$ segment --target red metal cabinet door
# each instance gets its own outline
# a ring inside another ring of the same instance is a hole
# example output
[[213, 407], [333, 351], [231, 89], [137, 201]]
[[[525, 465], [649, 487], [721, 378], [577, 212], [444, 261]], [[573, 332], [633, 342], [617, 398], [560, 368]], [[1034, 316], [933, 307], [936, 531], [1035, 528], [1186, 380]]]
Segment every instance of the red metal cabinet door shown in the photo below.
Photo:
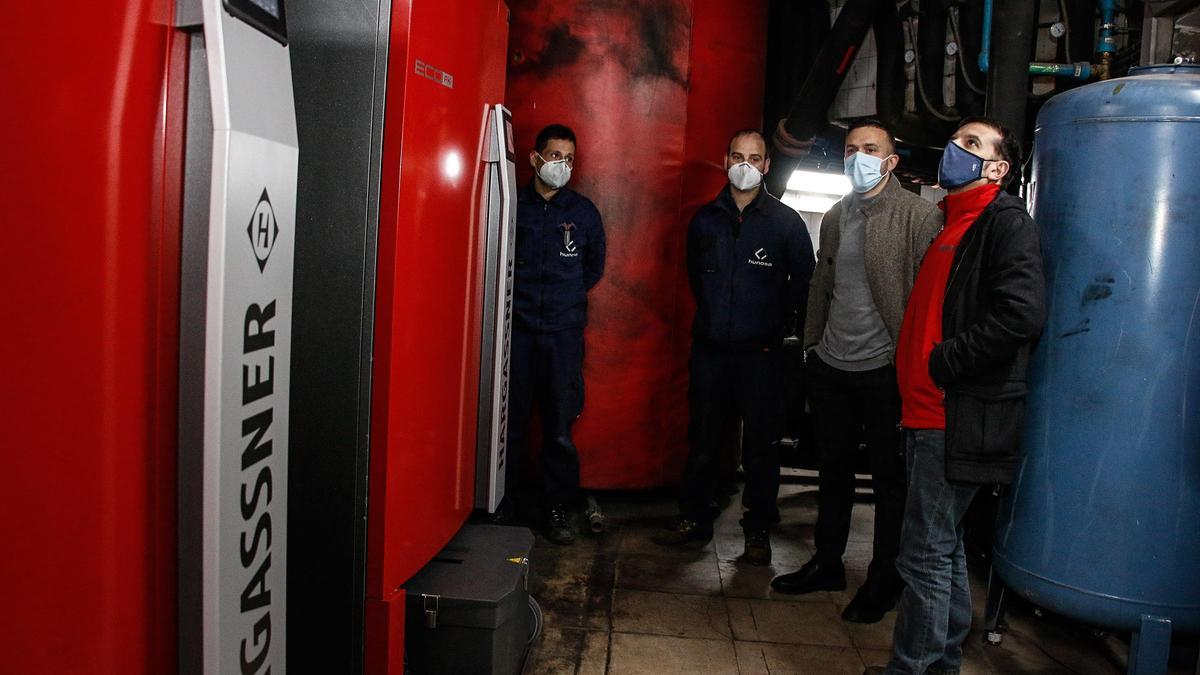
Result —
[[0, 446], [3, 450], [0, 577], [4, 579], [4, 625], [0, 633], [1, 670], [18, 673], [163, 673], [175, 669], [175, 462], [178, 320], [179, 182], [185, 48], [169, 27], [171, 2], [132, 1], [119, 3], [78, 3], [52, 8], [40, 3], [9, 3], [0, 48], [0, 115], [7, 133], [0, 182], [4, 243], [0, 247], [0, 364]]
[[503, 100], [507, 9], [502, 0], [418, 0], [393, 4], [382, 180], [373, 382], [367, 597], [386, 600], [452, 537], [473, 506], [477, 403], [482, 312], [478, 247], [481, 158], [486, 106]]

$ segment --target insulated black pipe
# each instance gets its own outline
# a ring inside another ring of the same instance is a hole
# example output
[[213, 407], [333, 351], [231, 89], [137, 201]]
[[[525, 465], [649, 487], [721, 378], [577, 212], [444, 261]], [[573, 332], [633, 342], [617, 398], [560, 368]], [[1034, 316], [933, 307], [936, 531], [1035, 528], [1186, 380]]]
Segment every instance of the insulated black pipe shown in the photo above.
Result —
[[774, 145], [777, 151], [772, 161], [772, 169], [767, 178], [767, 190], [773, 194], [782, 195], [788, 179], [802, 157], [808, 154], [813, 139], [827, 124], [828, 110], [840, 87], [880, 7], [892, 4], [892, 0], [849, 0], [842, 8], [814, 62], [802, 87], [793, 99], [786, 117], [779, 122], [774, 131]]
[[[813, 0], [806, 2], [771, 2], [769, 6], [767, 47], [766, 84], [764, 95], [763, 128], [769, 140], [782, 119], [787, 118], [796, 94], [803, 86], [831, 30], [828, 3], [823, 0]], [[771, 194], [782, 195], [792, 169], [798, 161], [779, 152], [773, 161], [773, 169], [766, 177], [767, 189]]]
[[[972, 87], [986, 88], [986, 75], [978, 68], [978, 57], [982, 41], [982, 33], [983, 7], [981, 2], [966, 2], [958, 10], [958, 34], [959, 62], [956, 71], [956, 93], [958, 110], [965, 114], [982, 114], [984, 107], [984, 88], [977, 92]], [[1080, 0], [1093, 3], [1095, 0]]]
[[[899, 140], [911, 145], [938, 148], [942, 147], [953, 131], [955, 125], [938, 119], [930, 115], [918, 115], [905, 112], [905, 91], [907, 82], [904, 71], [904, 25], [894, 4], [889, 2], [879, 10], [875, 19], [874, 28], [877, 49], [879, 56], [877, 61], [876, 98], [877, 117], [888, 126]], [[939, 96], [941, 82], [939, 77], [937, 81]], [[925, 110], [924, 106], [919, 106], [919, 110]]]
[[949, 15], [940, 2], [925, 2], [921, 3], [922, 10], [917, 23], [917, 65], [920, 69], [921, 81], [929, 105], [925, 105], [925, 101], [918, 90], [916, 98], [917, 111], [926, 111], [931, 107], [938, 113], [945, 114], [946, 110], [943, 95], [943, 76], [945, 60], [946, 32]]
[[1028, 69], [1032, 54], [1037, 18], [1037, 0], [1005, 0], [994, 4], [989, 72], [987, 76], [985, 114], [997, 120], [1010, 129], [1018, 141], [1023, 145], [1026, 125], [1029, 79]]
[[823, 0], [807, 2], [769, 2], [767, 46], [766, 79], [764, 97], [764, 128], [771, 134], [781, 120], [787, 117], [796, 93], [801, 89], [831, 30], [828, 3]]
[[776, 144], [786, 154], [804, 154], [807, 150], [804, 145], [825, 127], [828, 109], [841, 85], [868, 31], [877, 12], [882, 5], [890, 4], [891, 0], [848, 0], [841, 10], [803, 86], [793, 100], [787, 116], [776, 129]]
[[[1065, 54], [1061, 61], [1066, 63], [1085, 62], [1090, 62], [1093, 57], [1094, 49], [1096, 6], [1095, 0], [1063, 0], [1068, 15], [1067, 24], [1070, 30], [1069, 39], [1071, 50], [1070, 54]], [[1058, 86], [1066, 85], [1071, 86], [1084, 84], [1066, 80], [1058, 83]]]

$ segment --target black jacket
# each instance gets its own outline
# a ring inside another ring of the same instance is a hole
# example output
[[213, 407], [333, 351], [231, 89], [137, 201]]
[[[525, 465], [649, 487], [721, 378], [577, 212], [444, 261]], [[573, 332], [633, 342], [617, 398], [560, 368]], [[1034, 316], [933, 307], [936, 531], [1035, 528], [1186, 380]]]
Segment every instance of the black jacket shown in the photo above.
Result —
[[693, 327], [693, 338], [709, 345], [738, 351], [776, 347], [794, 328], [795, 320], [803, 318], [814, 261], [811, 242], [805, 223], [798, 213], [762, 190], [739, 214], [728, 184], [715, 200], [701, 207], [692, 219], [688, 232], [687, 257], [689, 280], [697, 306]]
[[530, 184], [518, 190], [516, 249], [514, 257], [514, 288], [513, 313], [515, 325], [528, 331], [547, 332], [584, 327], [587, 319], [587, 292], [601, 279], [605, 264], [605, 234], [599, 212], [589, 199], [568, 188], [562, 188], [548, 201], [542, 198]]
[[956, 250], [944, 298], [942, 324], [944, 340], [933, 348], [928, 369], [934, 382], [945, 391], [947, 480], [980, 484], [1011, 483], [1016, 467], [1026, 389], [1025, 376], [1032, 344], [1041, 332], [1045, 318], [1045, 290], [1039, 232], [1020, 199], [1001, 192], [968, 230]]

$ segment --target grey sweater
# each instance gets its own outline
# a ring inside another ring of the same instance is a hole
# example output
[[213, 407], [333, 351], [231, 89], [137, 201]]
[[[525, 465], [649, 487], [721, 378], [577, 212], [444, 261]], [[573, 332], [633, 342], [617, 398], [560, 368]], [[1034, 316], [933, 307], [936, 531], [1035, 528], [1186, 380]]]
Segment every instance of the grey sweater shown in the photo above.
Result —
[[868, 198], [850, 192], [843, 201], [840, 222], [828, 224], [839, 228], [839, 246], [835, 256], [832, 296], [827, 313], [827, 320], [823, 336], [815, 348], [817, 355], [830, 366], [847, 371], [863, 371], [885, 366], [891, 362], [893, 340], [875, 306], [867, 278], [865, 262], [865, 232], [867, 220], [864, 210], [878, 195]]
[[[937, 206], [904, 189], [891, 175], [881, 193], [861, 205], [861, 213], [866, 217], [864, 253], [867, 281], [874, 304], [892, 339], [891, 360], [894, 354], [906, 303], [925, 251], [943, 225], [943, 214]], [[840, 241], [840, 225], [843, 210], [849, 202], [858, 201], [852, 198], [845, 198], [831, 208], [822, 220], [816, 266], [810, 286], [804, 334], [804, 345], [806, 350], [819, 344], [826, 329], [836, 273], [835, 263]]]

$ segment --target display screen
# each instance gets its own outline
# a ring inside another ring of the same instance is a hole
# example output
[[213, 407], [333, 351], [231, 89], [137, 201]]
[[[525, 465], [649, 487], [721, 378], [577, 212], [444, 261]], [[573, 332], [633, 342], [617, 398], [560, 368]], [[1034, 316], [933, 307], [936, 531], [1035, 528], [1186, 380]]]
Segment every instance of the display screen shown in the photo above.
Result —
[[287, 38], [285, 8], [285, 0], [223, 0], [224, 7], [232, 15], [244, 21], [283, 45], [287, 45]]
[[277, 0], [250, 0], [250, 2], [277, 19], [282, 19], [282, 13], [280, 2]]

